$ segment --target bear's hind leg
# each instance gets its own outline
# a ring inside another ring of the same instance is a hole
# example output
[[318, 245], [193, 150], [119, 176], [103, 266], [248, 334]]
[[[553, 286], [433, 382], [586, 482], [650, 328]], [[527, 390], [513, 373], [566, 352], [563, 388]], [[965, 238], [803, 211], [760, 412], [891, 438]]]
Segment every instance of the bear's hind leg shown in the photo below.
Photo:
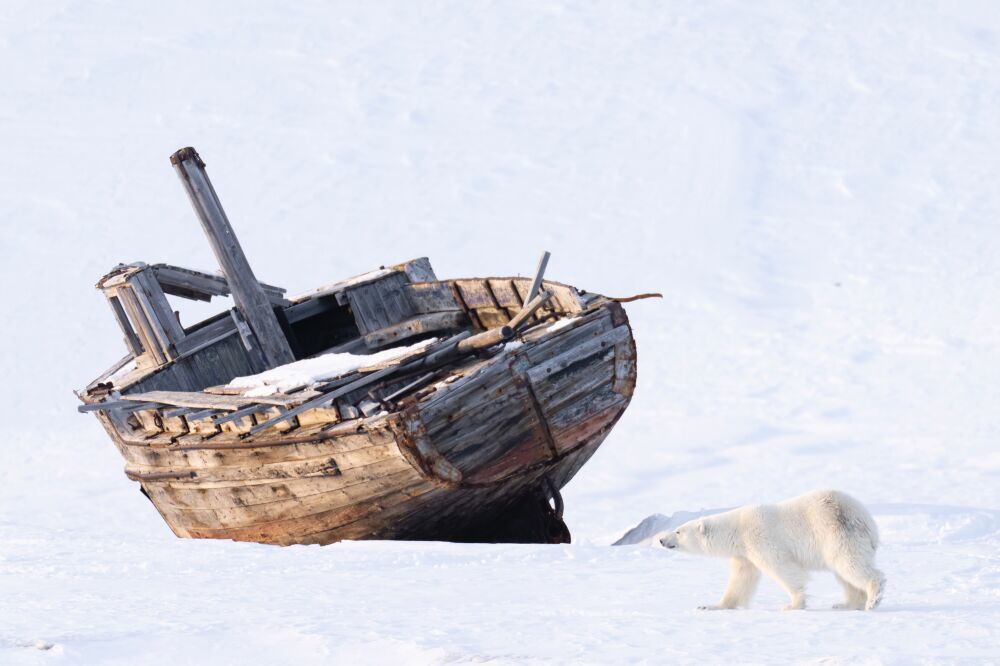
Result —
[[885, 578], [881, 571], [873, 568], [874, 576], [869, 581], [866, 589], [867, 595], [867, 599], [865, 607], [866, 610], [874, 610], [881, 603], [885, 582]]
[[840, 575], [835, 573], [835, 577], [842, 587], [845, 593], [845, 602], [833, 606], [834, 609], [854, 610], [860, 610], [864, 609], [867, 599], [867, 595], [864, 590], [857, 588], [852, 585]]
[[755, 565], [745, 558], [735, 557], [730, 560], [730, 577], [724, 594], [718, 605], [700, 606], [700, 610], [712, 610], [731, 609], [748, 605], [756, 589], [760, 575], [760, 571]]
[[885, 578], [881, 571], [868, 564], [857, 562], [849, 562], [838, 567], [836, 573], [843, 578], [853, 587], [864, 593], [865, 601], [863, 606], [865, 610], [872, 610], [880, 604], [885, 583]]

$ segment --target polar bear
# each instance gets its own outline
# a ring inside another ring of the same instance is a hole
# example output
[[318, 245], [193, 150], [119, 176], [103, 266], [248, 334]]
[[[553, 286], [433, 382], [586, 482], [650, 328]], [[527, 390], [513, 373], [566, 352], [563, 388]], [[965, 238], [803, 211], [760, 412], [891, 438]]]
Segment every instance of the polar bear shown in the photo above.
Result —
[[748, 605], [755, 591], [761, 571], [775, 578], [792, 598], [785, 610], [803, 609], [805, 604], [804, 590], [809, 570], [832, 570], [845, 592], [847, 601], [833, 608], [873, 610], [880, 603], [885, 582], [884, 575], [873, 565], [878, 542], [877, 528], [871, 515], [860, 502], [845, 493], [833, 490], [818, 490], [772, 505], [752, 505], [689, 521], [659, 540], [662, 546], [691, 553], [730, 558], [730, 578], [721, 602], [702, 609], [729, 609]]

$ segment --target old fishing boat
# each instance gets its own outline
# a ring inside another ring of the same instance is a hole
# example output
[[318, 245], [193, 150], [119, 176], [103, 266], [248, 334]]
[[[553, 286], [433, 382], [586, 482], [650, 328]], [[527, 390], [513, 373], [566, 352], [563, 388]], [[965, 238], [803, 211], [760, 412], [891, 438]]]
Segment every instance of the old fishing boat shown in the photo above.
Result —
[[[433, 539], [457, 541], [569, 542], [559, 491], [595, 452], [630, 402], [636, 378], [636, 352], [628, 320], [620, 302], [545, 279], [546, 252], [534, 278], [507, 277], [438, 280], [426, 258], [389, 266], [288, 299], [284, 290], [256, 280], [196, 151], [185, 147], [171, 158], [220, 263], [221, 275], [160, 264], [120, 264], [98, 282], [122, 330], [129, 353], [79, 393], [81, 411], [95, 413], [126, 461], [125, 474], [138, 484], [176, 535], [282, 544], [326, 544], [344, 539]], [[201, 300], [232, 294], [235, 308], [194, 325], [182, 326], [166, 295]]]

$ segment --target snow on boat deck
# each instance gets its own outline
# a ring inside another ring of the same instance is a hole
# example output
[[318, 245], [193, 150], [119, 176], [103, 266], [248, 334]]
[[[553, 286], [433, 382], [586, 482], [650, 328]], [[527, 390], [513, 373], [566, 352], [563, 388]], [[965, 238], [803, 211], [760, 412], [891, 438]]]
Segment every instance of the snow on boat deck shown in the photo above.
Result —
[[290, 390], [297, 387], [312, 387], [322, 382], [340, 377], [360, 369], [368, 368], [393, 362], [415, 353], [436, 342], [437, 338], [432, 338], [411, 345], [392, 348], [368, 355], [359, 355], [348, 353], [329, 353], [276, 367], [258, 374], [234, 378], [226, 387], [241, 390], [246, 397], [263, 397]]

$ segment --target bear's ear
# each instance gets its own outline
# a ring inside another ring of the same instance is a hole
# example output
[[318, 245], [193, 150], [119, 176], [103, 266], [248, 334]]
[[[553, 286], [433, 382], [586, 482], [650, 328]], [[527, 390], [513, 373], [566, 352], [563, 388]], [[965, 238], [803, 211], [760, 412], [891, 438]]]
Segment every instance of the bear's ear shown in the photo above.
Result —
[[699, 520], [698, 525], [699, 532], [703, 535], [707, 533], [707, 528], [705, 523], [703, 520]]

